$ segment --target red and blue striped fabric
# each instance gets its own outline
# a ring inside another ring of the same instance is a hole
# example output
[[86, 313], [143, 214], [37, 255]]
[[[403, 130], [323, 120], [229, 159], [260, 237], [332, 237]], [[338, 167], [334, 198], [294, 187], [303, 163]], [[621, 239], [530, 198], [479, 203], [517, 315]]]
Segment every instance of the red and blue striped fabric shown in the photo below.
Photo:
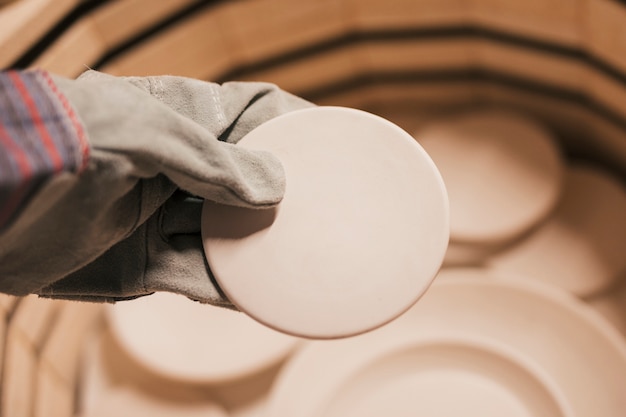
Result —
[[59, 173], [65, 171], [79, 173], [85, 168], [89, 154], [89, 147], [83, 127], [67, 100], [58, 90], [47, 72], [39, 70], [33, 71], [0, 71], [0, 231], [6, 229], [28, 202], [30, 197], [47, 181]]

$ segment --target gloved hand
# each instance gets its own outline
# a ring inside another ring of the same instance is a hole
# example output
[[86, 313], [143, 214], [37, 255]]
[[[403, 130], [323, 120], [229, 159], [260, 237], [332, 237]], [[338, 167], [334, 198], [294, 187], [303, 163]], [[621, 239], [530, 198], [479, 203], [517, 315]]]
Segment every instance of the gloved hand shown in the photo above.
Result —
[[255, 208], [271, 207], [279, 202], [284, 191], [284, 177], [280, 163], [271, 154], [239, 148], [233, 144], [256, 126], [276, 116], [311, 104], [266, 83], [228, 83], [221, 85], [179, 77], [117, 78], [89, 70], [76, 81], [55, 77], [54, 82], [76, 111], [86, 130], [91, 148], [90, 163], [81, 175], [59, 175], [41, 189], [26, 210], [0, 239], [0, 291], [20, 295], [35, 293], [48, 297], [100, 301], [112, 301], [136, 297], [158, 291], [176, 292], [202, 302], [230, 306], [212, 279], [204, 257], [200, 235], [200, 217], [202, 198], [226, 204]]

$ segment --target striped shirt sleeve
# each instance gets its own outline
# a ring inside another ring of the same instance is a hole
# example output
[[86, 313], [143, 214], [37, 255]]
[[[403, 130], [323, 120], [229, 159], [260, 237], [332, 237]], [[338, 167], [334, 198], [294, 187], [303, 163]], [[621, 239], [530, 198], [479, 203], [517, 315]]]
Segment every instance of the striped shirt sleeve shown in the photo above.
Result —
[[40, 70], [30, 71], [11, 71], [0, 72], [0, 232], [7, 228], [18, 215], [41, 185], [59, 173], [65, 171], [79, 173], [85, 168], [89, 155], [89, 147], [83, 126], [67, 100], [58, 90], [48, 73]]

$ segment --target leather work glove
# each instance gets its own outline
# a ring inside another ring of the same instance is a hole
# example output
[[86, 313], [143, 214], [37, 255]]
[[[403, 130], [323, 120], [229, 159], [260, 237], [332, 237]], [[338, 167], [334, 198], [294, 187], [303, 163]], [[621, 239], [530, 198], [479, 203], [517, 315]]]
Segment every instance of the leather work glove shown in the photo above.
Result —
[[232, 307], [214, 282], [204, 256], [200, 232], [200, 216], [203, 198], [225, 204], [253, 208], [268, 208], [279, 203], [284, 192], [285, 180], [280, 162], [269, 153], [248, 150], [234, 145], [248, 132], [267, 120], [287, 112], [313, 105], [266, 83], [240, 82], [217, 84], [175, 76], [119, 78], [89, 70], [75, 81], [53, 76], [54, 84], [76, 112], [86, 132], [90, 148], [90, 160], [81, 175], [65, 174], [57, 175], [40, 189], [10, 228], [0, 235], [0, 291], [17, 295], [36, 293], [46, 297], [94, 301], [114, 301], [133, 298], [157, 291], [175, 292], [205, 303]]

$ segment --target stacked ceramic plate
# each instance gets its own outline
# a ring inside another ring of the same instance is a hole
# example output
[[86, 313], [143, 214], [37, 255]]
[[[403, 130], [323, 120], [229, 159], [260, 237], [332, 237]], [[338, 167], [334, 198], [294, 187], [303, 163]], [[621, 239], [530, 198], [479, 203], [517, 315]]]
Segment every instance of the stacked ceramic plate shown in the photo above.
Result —
[[352, 339], [325, 343], [317, 342], [309, 344], [290, 361], [276, 382], [268, 408], [268, 416], [374, 415], [427, 416], [622, 416], [626, 405], [623, 386], [626, 381], [626, 349], [623, 340], [604, 320], [574, 298], [555, 288], [532, 282], [500, 280], [482, 269], [444, 270], [422, 300], [400, 320], [384, 329]]
[[87, 358], [83, 372], [82, 406], [83, 415], [96, 417], [113, 416], [187, 416], [224, 417], [236, 413], [253, 412], [266, 392], [277, 369], [301, 343], [300, 339], [280, 333], [258, 323], [242, 313], [198, 303], [176, 294], [158, 293], [137, 300], [108, 306], [106, 313], [107, 327], [86, 351]]
[[616, 324], [626, 323], [626, 300], [623, 279], [626, 262], [626, 191], [616, 178], [596, 167], [566, 161], [555, 138], [542, 126], [523, 115], [500, 110], [482, 109], [455, 115], [428, 124], [414, 134], [439, 167], [450, 197], [450, 244], [443, 269], [424, 297], [404, 316], [382, 329], [347, 340], [309, 343], [286, 366], [274, 385], [267, 412], [269, 416], [563, 416], [623, 416], [626, 411], [626, 342], [613, 325], [589, 306], [595, 306]]
[[[370, 416], [569, 417], [623, 417], [626, 412], [626, 339], [617, 331], [626, 327], [626, 193], [622, 183], [600, 168], [567, 160], [551, 132], [522, 114], [489, 109], [460, 113], [426, 124], [407, 142], [407, 133], [393, 128], [384, 148], [366, 140], [377, 129], [392, 128], [383, 120], [355, 111], [332, 108], [299, 113], [275, 121], [250, 136], [242, 145], [269, 148], [283, 159], [289, 187], [283, 205], [269, 214], [207, 205], [205, 218], [221, 220], [204, 225], [206, 256], [226, 294], [246, 314], [200, 305], [177, 295], [159, 294], [109, 308], [112, 355], [100, 352], [100, 381], [108, 380], [92, 402], [93, 415], [184, 415], [278, 417]], [[384, 162], [374, 166], [354, 155], [359, 144]], [[304, 128], [308, 135], [285, 142], [279, 138], [284, 130]], [[450, 242], [447, 252], [447, 200], [440, 194], [444, 184], [450, 201], [449, 226]], [[325, 118], [350, 115], [347, 124], [324, 122]], [[397, 138], [395, 156], [382, 153]], [[358, 188], [362, 177], [375, 187]], [[407, 262], [406, 247], [419, 262]], [[317, 135], [324, 125], [334, 126], [323, 135]], [[350, 131], [359, 132], [355, 142], [348, 138]], [[373, 227], [359, 231], [360, 220]], [[315, 154], [319, 147], [335, 151]], [[411, 181], [392, 181], [406, 175]]]

